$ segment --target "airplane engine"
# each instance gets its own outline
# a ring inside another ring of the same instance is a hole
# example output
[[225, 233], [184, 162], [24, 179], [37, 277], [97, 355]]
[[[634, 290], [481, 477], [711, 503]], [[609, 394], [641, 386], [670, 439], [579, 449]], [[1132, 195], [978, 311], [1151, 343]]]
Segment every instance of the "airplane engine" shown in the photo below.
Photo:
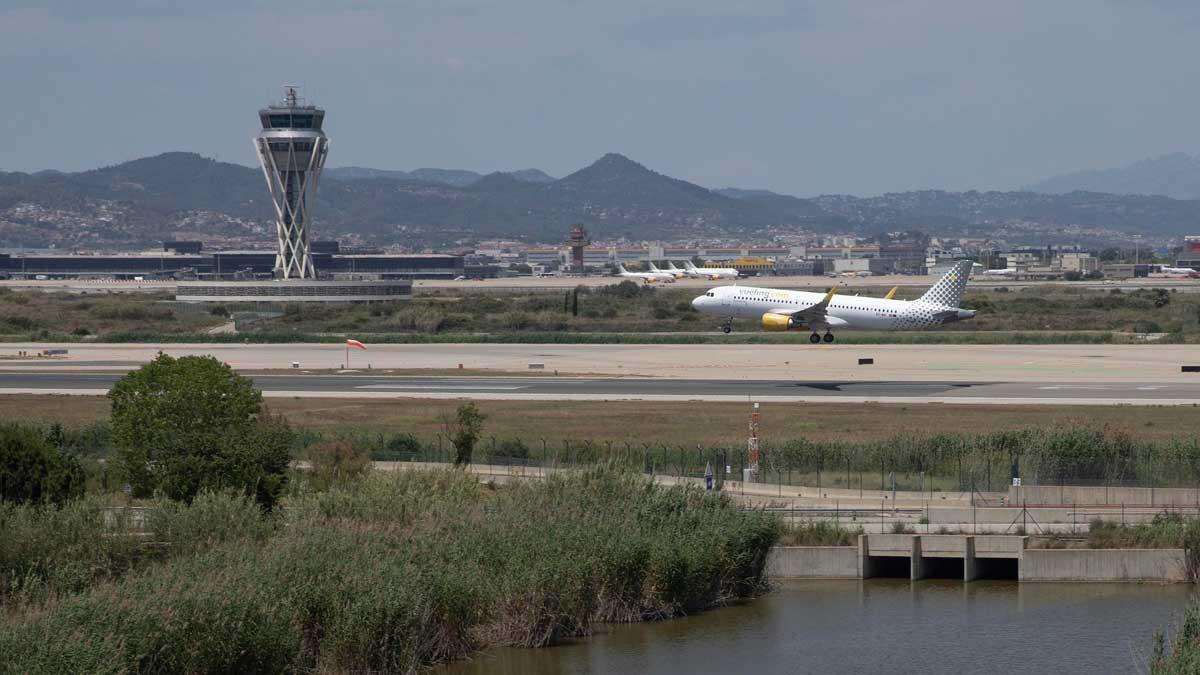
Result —
[[769, 312], [762, 315], [762, 326], [765, 331], [780, 332], [791, 330], [802, 330], [804, 326], [798, 323], [790, 316], [782, 314], [770, 313]]

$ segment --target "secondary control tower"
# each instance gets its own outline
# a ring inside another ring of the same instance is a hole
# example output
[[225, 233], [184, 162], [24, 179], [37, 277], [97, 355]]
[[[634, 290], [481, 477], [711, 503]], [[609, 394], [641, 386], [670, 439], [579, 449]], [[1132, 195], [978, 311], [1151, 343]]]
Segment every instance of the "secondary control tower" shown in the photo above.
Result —
[[328, 152], [328, 139], [322, 131], [325, 110], [304, 103], [295, 86], [285, 86], [285, 100], [259, 111], [262, 130], [255, 139], [256, 150], [266, 179], [274, 207], [278, 239], [278, 250], [275, 265], [275, 277], [283, 279], [316, 279], [311, 256], [309, 227], [320, 175]]

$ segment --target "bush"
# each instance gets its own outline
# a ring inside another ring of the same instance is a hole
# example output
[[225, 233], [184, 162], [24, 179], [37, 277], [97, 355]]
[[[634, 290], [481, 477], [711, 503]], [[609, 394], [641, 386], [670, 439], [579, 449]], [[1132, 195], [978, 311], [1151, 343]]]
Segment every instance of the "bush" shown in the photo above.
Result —
[[504, 457], [516, 459], [527, 459], [530, 454], [529, 448], [519, 439], [503, 439], [497, 443], [491, 455], [495, 457]]
[[617, 284], [613, 285], [604, 286], [599, 289], [599, 294], [613, 296], [618, 298], [627, 300], [635, 298], [643, 292], [642, 288], [637, 282], [627, 279]]
[[401, 433], [393, 436], [386, 441], [382, 448], [375, 449], [371, 454], [371, 459], [378, 461], [407, 461], [419, 456], [423, 453], [423, 445], [413, 434]]
[[472, 401], [459, 406], [453, 419], [448, 417], [443, 419], [443, 428], [455, 450], [454, 465], [459, 466], [471, 463], [475, 445], [482, 434], [482, 426], [487, 416], [483, 414]]
[[319, 443], [310, 447], [306, 454], [311, 466], [310, 474], [318, 488], [324, 488], [337, 483], [358, 479], [370, 468], [371, 454], [365, 450], [355, 448], [353, 444], [345, 440], [332, 440]]
[[33, 503], [53, 502], [60, 503], [83, 494], [86, 476], [77, 458], [73, 455], [56, 448], [40, 430], [29, 426], [9, 423], [0, 425], [0, 502]]
[[[38, 601], [62, 594], [80, 592], [101, 581], [117, 577], [150, 561], [183, 554], [192, 554], [226, 541], [249, 537], [260, 541], [274, 531], [274, 523], [251, 498], [236, 495], [201, 493], [190, 506], [163, 498], [145, 509], [111, 508], [90, 496], [58, 506], [0, 505], [0, 600], [0, 604], [20, 604]], [[151, 540], [140, 535], [152, 534]]]
[[268, 509], [275, 503], [285, 484], [292, 440], [291, 428], [282, 419], [263, 416], [261, 393], [253, 388], [250, 380], [234, 373], [228, 366], [211, 357], [187, 356], [177, 359], [161, 353], [154, 361], [120, 379], [108, 393], [112, 403], [112, 436], [117, 449], [113, 463], [129, 483], [136, 496], [146, 497], [159, 490], [171, 498], [189, 501], [202, 491], [235, 488], [253, 495]]

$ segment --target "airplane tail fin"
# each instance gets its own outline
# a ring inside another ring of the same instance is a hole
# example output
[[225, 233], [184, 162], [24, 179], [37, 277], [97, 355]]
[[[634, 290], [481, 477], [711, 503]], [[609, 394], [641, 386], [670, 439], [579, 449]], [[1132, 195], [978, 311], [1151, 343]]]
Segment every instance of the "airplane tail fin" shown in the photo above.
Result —
[[695, 271], [696, 269], [695, 265], [689, 260], [684, 261], [685, 269], [688, 271]]
[[626, 274], [628, 273], [626, 269], [624, 268], [623, 264], [618, 264], [617, 266], [618, 272], [622, 274]]
[[918, 300], [951, 307], [959, 307], [972, 269], [973, 262], [969, 260], [963, 260], [956, 263], [954, 267], [924, 293]]
[[898, 290], [898, 286], [891, 289], [883, 298], [887, 300], [893, 299]]

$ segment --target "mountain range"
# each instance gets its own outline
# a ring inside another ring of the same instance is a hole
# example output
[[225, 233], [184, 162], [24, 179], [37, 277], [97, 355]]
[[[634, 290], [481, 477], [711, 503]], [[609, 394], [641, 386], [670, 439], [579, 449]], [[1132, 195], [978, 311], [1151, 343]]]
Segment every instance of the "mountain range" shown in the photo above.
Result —
[[1178, 152], [1142, 160], [1122, 167], [1066, 173], [1031, 184], [1027, 189], [1031, 191], [1058, 194], [1080, 191], [1102, 192], [1123, 195], [1132, 194], [1159, 195], [1180, 199], [1200, 199], [1200, 156]]
[[[918, 191], [862, 198], [837, 194], [806, 199], [763, 190], [727, 188], [714, 190], [658, 173], [619, 154], [609, 154], [558, 180], [536, 169], [485, 174], [461, 170], [424, 169], [408, 172], [351, 167], [329, 169], [321, 182], [313, 236], [366, 243], [437, 247], [480, 238], [507, 237], [544, 242], [560, 242], [573, 222], [587, 225], [594, 238], [643, 240], [696, 241], [728, 238], [763, 241], [804, 231], [867, 234], [917, 228], [934, 234], [983, 236], [1029, 243], [1084, 243], [1119, 241], [1132, 233], [1169, 237], [1200, 231], [1200, 201], [1076, 191], [1071, 193]], [[269, 246], [273, 241], [272, 211], [260, 169], [211, 160], [192, 153], [172, 152], [84, 172], [0, 173], [0, 247], [141, 248], [172, 238], [199, 239], [212, 246]]]
[[[334, 167], [325, 169], [324, 176], [338, 180], [353, 180], [371, 178], [388, 178], [398, 180], [438, 183], [459, 187], [465, 187], [477, 182], [486, 175], [474, 171], [457, 169], [422, 168], [408, 172], [397, 170], [386, 170], [358, 167]], [[555, 178], [538, 169], [531, 168], [520, 170], [504, 172], [516, 179], [521, 181], [539, 184], [555, 182]]]

